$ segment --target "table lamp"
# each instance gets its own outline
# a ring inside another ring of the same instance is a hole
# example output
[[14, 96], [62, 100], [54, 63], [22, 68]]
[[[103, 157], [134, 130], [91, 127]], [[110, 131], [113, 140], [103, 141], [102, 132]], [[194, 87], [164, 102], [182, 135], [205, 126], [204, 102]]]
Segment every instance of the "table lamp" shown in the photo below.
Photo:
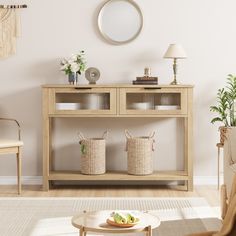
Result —
[[163, 58], [174, 59], [173, 68], [174, 75], [174, 79], [171, 83], [171, 85], [177, 85], [178, 83], [176, 78], [177, 76], [177, 59], [183, 59], [187, 58], [187, 56], [184, 50], [181, 45], [177, 44], [170, 44], [169, 47], [166, 52]]

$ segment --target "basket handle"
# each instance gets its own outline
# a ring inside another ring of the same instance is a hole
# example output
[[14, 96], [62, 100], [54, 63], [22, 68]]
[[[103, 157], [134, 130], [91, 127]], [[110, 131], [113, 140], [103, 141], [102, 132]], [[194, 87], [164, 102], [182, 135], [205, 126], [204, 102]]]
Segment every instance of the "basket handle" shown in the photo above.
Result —
[[125, 150], [123, 151], [127, 152], [128, 150], [128, 146], [127, 141], [125, 145]]
[[78, 134], [79, 138], [82, 140], [86, 139], [85, 138], [82, 132], [79, 131]]
[[105, 131], [102, 136], [102, 139], [106, 139], [108, 136], [108, 131]]
[[128, 130], [123, 131], [125, 132], [125, 135], [127, 139], [132, 138], [133, 137]]

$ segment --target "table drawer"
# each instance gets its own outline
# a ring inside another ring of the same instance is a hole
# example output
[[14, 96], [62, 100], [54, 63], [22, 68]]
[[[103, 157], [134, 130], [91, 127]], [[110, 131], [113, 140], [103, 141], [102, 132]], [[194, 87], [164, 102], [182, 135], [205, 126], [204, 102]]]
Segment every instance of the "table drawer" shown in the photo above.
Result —
[[146, 87], [138, 88], [120, 88], [120, 114], [125, 115], [168, 115], [183, 115], [187, 113], [187, 90], [180, 88], [172, 88], [150, 87]]
[[50, 89], [49, 100], [49, 114], [73, 115], [71, 114], [80, 115], [87, 115], [85, 114], [94, 115], [102, 115], [106, 114], [108, 115], [112, 115], [116, 114], [116, 88], [95, 88], [86, 86], [86, 87], [59, 88]]

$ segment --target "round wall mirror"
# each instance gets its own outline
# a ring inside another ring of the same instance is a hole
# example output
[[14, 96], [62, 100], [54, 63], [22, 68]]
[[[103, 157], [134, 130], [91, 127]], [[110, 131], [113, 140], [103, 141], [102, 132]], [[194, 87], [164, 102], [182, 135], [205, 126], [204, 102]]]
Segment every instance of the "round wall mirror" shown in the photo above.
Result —
[[143, 18], [142, 13], [138, 5], [132, 0], [109, 0], [104, 4], [100, 10], [98, 17], [98, 27], [100, 32], [104, 39], [110, 43], [115, 44], [124, 44], [129, 42], [133, 40], [138, 36], [142, 29], [143, 25]]

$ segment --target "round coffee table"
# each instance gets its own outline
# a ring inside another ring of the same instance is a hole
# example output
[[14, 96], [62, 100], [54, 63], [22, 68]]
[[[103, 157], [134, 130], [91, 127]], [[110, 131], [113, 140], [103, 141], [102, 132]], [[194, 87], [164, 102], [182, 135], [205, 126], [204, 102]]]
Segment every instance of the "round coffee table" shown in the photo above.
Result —
[[86, 236], [87, 232], [102, 233], [120, 234], [144, 232], [146, 236], [152, 236], [152, 229], [153, 229], [157, 228], [160, 224], [160, 222], [159, 218], [147, 212], [135, 211], [134, 211], [137, 216], [140, 220], [140, 222], [136, 225], [130, 228], [122, 228], [111, 226], [106, 223], [106, 221], [110, 216], [112, 212], [112, 210], [108, 210], [104, 211], [89, 212], [76, 216], [72, 217], [72, 225], [75, 227], [80, 229], [80, 236]]

